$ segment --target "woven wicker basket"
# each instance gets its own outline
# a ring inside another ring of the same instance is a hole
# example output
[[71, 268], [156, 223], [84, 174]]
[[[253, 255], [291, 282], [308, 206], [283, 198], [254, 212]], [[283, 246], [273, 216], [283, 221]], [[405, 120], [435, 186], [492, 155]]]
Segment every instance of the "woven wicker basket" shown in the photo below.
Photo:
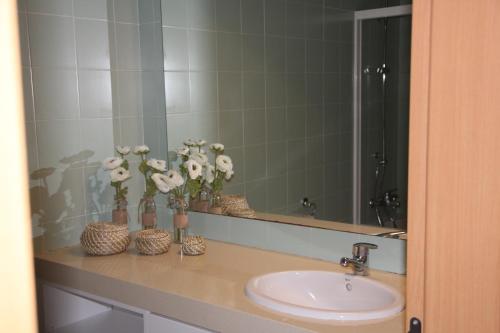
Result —
[[139, 232], [135, 241], [136, 248], [139, 253], [146, 255], [156, 255], [164, 253], [168, 251], [171, 243], [171, 238], [169, 233], [161, 230], [155, 229], [150, 229], [148, 230], [144, 230]]
[[206, 245], [204, 240], [203, 237], [199, 236], [187, 236], [184, 240], [182, 246], [182, 250], [183, 254], [192, 256], [204, 254], [206, 249]]
[[231, 209], [231, 211], [239, 210], [250, 209], [250, 208], [246, 199], [244, 196], [236, 195], [222, 195], [221, 198], [221, 202], [220, 204], [222, 209], [222, 213], [227, 215]]
[[252, 209], [237, 209], [231, 208], [227, 210], [227, 215], [233, 216], [236, 217], [248, 218], [253, 219], [251, 218], [256, 218], [256, 212]]
[[82, 248], [90, 255], [110, 255], [120, 253], [127, 250], [130, 240], [128, 230], [128, 226], [123, 224], [116, 224], [105, 222], [93, 223], [87, 225], [80, 238]]

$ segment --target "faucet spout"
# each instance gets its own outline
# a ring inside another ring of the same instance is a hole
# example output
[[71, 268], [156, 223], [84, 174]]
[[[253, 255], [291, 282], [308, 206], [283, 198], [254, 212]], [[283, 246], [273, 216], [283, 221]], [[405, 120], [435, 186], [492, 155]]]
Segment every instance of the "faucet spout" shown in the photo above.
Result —
[[353, 270], [353, 273], [357, 275], [367, 275], [368, 271], [367, 270], [367, 266], [365, 265], [366, 261], [366, 257], [362, 258], [352, 258], [342, 257], [340, 261], [340, 265], [344, 267], [352, 266]]
[[368, 268], [367, 264], [368, 256], [369, 249], [376, 249], [378, 245], [367, 243], [357, 243], [353, 245], [353, 258], [342, 257], [340, 260], [340, 265], [344, 267], [352, 266], [354, 275], [361, 275], [365, 276], [368, 275]]

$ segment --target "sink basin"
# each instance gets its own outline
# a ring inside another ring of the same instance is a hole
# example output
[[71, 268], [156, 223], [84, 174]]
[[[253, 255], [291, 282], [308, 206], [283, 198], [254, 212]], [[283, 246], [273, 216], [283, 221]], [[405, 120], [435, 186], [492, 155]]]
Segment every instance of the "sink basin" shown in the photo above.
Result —
[[404, 308], [404, 299], [398, 291], [384, 284], [368, 278], [341, 273], [324, 271], [283, 271], [260, 276], [251, 279], [247, 284], [245, 290], [246, 295], [254, 302], [269, 309], [283, 313], [303, 317], [324, 320], [355, 321], [387, 318], [398, 313]]

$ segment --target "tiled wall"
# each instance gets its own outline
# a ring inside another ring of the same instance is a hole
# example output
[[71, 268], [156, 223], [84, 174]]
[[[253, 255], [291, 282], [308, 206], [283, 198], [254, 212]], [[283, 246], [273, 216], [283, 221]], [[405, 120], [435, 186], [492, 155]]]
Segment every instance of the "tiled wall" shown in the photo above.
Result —
[[224, 191], [232, 193], [244, 193], [254, 208], [261, 211], [301, 214], [300, 199], [307, 196], [319, 206], [319, 217], [341, 221], [351, 220], [352, 164], [352, 17], [353, 2], [345, 1], [301, 0], [162, 0], [167, 114], [169, 149], [177, 148], [186, 137], [205, 138], [210, 142], [220, 141], [226, 145], [226, 153], [234, 159], [237, 174]]
[[[128, 145], [147, 143], [153, 148], [155, 154], [166, 158], [166, 145], [161, 32], [161, 13], [159, 0], [25, 0], [19, 2], [19, 15], [25, 95], [26, 125], [28, 141], [31, 196], [34, 238], [42, 235], [46, 248], [76, 243], [84, 225], [90, 221], [109, 219], [114, 195], [109, 185], [109, 178], [101, 167], [101, 160], [114, 154], [114, 146], [119, 144]], [[143, 190], [142, 178], [137, 174], [137, 158], [133, 157], [131, 167], [134, 177], [128, 182], [132, 228], [136, 227], [136, 207]], [[151, 137], [152, 130], [158, 132]]]

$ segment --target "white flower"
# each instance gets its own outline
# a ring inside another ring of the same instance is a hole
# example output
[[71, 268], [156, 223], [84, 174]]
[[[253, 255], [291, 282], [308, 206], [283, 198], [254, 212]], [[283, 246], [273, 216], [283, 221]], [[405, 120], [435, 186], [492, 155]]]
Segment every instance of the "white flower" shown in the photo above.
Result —
[[200, 148], [201, 147], [194, 146], [189, 148], [190, 154], [197, 153], [206, 154], [205, 150]]
[[216, 165], [218, 169], [219, 170], [224, 173], [226, 173], [233, 170], [233, 166], [232, 161], [230, 157], [225, 155], [219, 155], [216, 159]]
[[192, 152], [190, 156], [190, 159], [194, 160], [199, 164], [202, 166], [206, 165], [208, 162], [208, 157], [204, 153], [194, 151], [196, 152]]
[[214, 143], [209, 146], [209, 147], [212, 151], [219, 152], [223, 152], [225, 147], [224, 146], [223, 144], [219, 143]]
[[192, 139], [188, 139], [184, 141], [184, 145], [189, 147], [194, 146], [196, 145], [196, 141]]
[[117, 157], [109, 157], [111, 158], [106, 158], [103, 162], [103, 167], [108, 170], [112, 170], [117, 168], [122, 165], [122, 163], [125, 161], [121, 158]]
[[188, 156], [190, 151], [188, 147], [181, 147], [183, 148], [178, 148], [176, 151], [177, 155], [180, 156]]
[[114, 169], [113, 169], [110, 174], [111, 178], [111, 181], [115, 183], [116, 182], [123, 182], [129, 178], [131, 177], [130, 172], [124, 168], [123, 167], [119, 167]]
[[234, 174], [234, 172], [232, 169], [228, 171], [225, 174], [225, 178], [226, 180], [230, 180]]
[[215, 168], [213, 165], [207, 164], [207, 165], [204, 171], [204, 178], [206, 181], [206, 182], [210, 184], [213, 183], [215, 176]]
[[175, 170], [169, 170], [165, 175], [167, 178], [167, 182], [171, 188], [176, 188], [181, 186], [184, 184], [184, 180], [181, 174]]
[[149, 159], [146, 163], [147, 163], [147, 165], [154, 169], [158, 171], [164, 172], [167, 170], [166, 161], [162, 160], [153, 159]]
[[131, 149], [129, 146], [117, 146], [115, 147], [117, 152], [122, 155], [126, 155], [130, 153]]
[[194, 180], [195, 179], [196, 179], [202, 175], [202, 165], [195, 160], [193, 159], [188, 159], [184, 164], [184, 165], [187, 169], [189, 174], [189, 177]]
[[200, 146], [204, 146], [207, 142], [206, 141], [201, 139], [202, 140], [197, 140], [196, 143], [196, 145], [202, 147]]
[[148, 146], [146, 145], [139, 145], [134, 148], [134, 154], [138, 155], [141, 154], [145, 154], [149, 152], [150, 150]]
[[158, 173], [154, 173], [151, 177], [151, 178], [154, 182], [158, 190], [163, 193], [168, 193], [172, 188], [170, 185], [170, 179], [168, 176]]

